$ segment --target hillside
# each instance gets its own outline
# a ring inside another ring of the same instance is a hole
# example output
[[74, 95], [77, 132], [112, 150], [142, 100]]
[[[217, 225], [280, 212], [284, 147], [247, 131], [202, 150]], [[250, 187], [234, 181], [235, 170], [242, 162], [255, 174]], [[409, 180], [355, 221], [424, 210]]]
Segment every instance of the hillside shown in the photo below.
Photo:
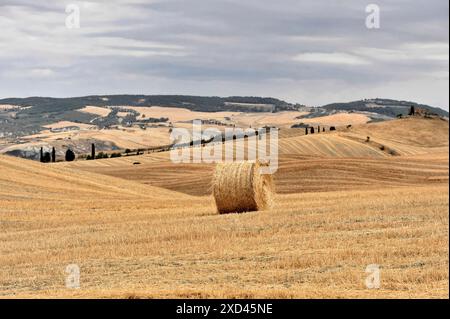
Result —
[[[139, 114], [141, 108], [154, 106], [183, 109], [198, 112], [207, 112], [212, 114], [217, 112], [255, 113], [260, 118], [267, 118], [262, 122], [267, 122], [272, 114], [287, 111], [302, 112], [297, 115], [298, 122], [292, 119], [284, 119], [283, 124], [315, 123], [319, 122], [330, 123], [341, 123], [343, 119], [338, 119], [348, 113], [354, 113], [360, 123], [370, 120], [379, 121], [394, 118], [400, 114], [407, 114], [411, 106], [419, 107], [447, 118], [449, 113], [441, 109], [412, 102], [378, 99], [367, 100], [344, 103], [337, 103], [329, 104], [319, 108], [306, 107], [299, 104], [292, 104], [275, 98], [265, 97], [212, 97], [173, 95], [96, 95], [92, 96], [65, 98], [37, 97], [0, 99], [0, 123], [2, 130], [0, 137], [5, 136], [20, 137], [39, 133], [46, 125], [66, 121], [84, 124], [93, 124], [101, 129], [121, 124], [122, 120], [130, 125], [142, 122], [143, 118]], [[235, 120], [235, 124], [246, 124], [250, 121], [244, 116]], [[119, 110], [115, 107], [122, 107], [128, 114], [123, 117], [118, 114]], [[348, 118], [350, 124], [354, 123], [355, 119]], [[249, 119], [255, 123], [255, 115]], [[273, 124], [277, 124], [278, 120], [273, 118]], [[260, 117], [258, 113], [266, 115]]]
[[[339, 131], [305, 135], [303, 130], [293, 129], [284, 129], [280, 130], [279, 151], [279, 170], [275, 177], [278, 192], [286, 193], [342, 190], [358, 186], [370, 188], [385, 186], [421, 185], [425, 183], [440, 183], [448, 181], [448, 149], [449, 145], [448, 122], [438, 119], [411, 118], [359, 125], [349, 129], [343, 128]], [[71, 163], [58, 163], [57, 165], [71, 167], [92, 172], [97, 172], [194, 195], [207, 195], [210, 191], [210, 183], [214, 165], [210, 164], [172, 164], [168, 152], [114, 159], [91, 161], [79, 161]], [[367, 135], [371, 135], [371, 142], [366, 142]], [[141, 165], [133, 165], [137, 160]], [[384, 151], [379, 147], [384, 145]]]
[[170, 207], [170, 200], [176, 197], [181, 200], [189, 200], [193, 199], [170, 191], [102, 175], [98, 175], [55, 166], [44, 165], [40, 163], [7, 156], [0, 156], [1, 175], [0, 180], [0, 200], [3, 211], [20, 203], [26, 203], [32, 200], [43, 203], [48, 202], [51, 210], [61, 209], [60, 205], [73, 203], [82, 204], [84, 198], [90, 198], [94, 199], [85, 205], [86, 209], [96, 201], [108, 202], [111, 195], [118, 199], [129, 200], [145, 197], [148, 202], [149, 207], [154, 207], [152, 200], [167, 200], [168, 207]]
[[[448, 121], [436, 119], [414, 118], [343, 127], [334, 132], [304, 135], [304, 129], [281, 129], [279, 169], [275, 177], [275, 205], [272, 210], [244, 214], [218, 215], [210, 189], [214, 164], [173, 164], [167, 152], [92, 161], [81, 161], [46, 164], [0, 155], [0, 296], [11, 298], [152, 298], [179, 297], [228, 298], [448, 298], [448, 217], [449, 193]], [[381, 289], [373, 290], [364, 287], [367, 264], [380, 264], [382, 271]], [[66, 266], [78, 264], [81, 274], [80, 289], [65, 288]], [[379, 142], [397, 151], [396, 155], [380, 149]], [[369, 133], [371, 142], [364, 140]]]
[[444, 117], [449, 117], [449, 113], [443, 109], [413, 102], [388, 99], [383, 99], [378, 98], [374, 99], [369, 99], [343, 103], [331, 103], [320, 107], [328, 111], [338, 110], [337, 111], [367, 112], [381, 114], [394, 118], [400, 114], [408, 116], [411, 106], [424, 109], [434, 114]]
[[409, 118], [376, 123], [370, 123], [366, 125], [355, 126], [347, 130], [342, 130], [342, 134], [347, 137], [361, 141], [369, 136], [371, 141], [370, 145], [378, 146], [382, 145], [394, 151], [398, 155], [416, 155], [428, 153], [433, 154], [433, 153], [448, 152], [449, 140], [449, 121], [438, 118], [431, 119], [420, 117]]
[[[329, 131], [330, 127], [344, 128], [350, 125], [354, 127], [364, 124], [381, 122], [394, 119], [399, 110], [393, 110], [399, 105], [409, 112], [410, 103], [406, 102], [389, 100], [364, 100], [366, 104], [364, 109], [342, 107], [338, 105], [321, 108], [306, 107], [298, 104], [294, 105], [272, 98], [246, 97], [230, 97], [226, 98], [212, 97], [176, 96], [115, 95], [117, 96], [93, 96], [63, 99], [47, 98], [4, 99], [0, 101], [0, 153], [35, 160], [39, 159], [41, 146], [46, 152], [55, 147], [58, 160], [63, 160], [67, 149], [72, 149], [79, 158], [85, 158], [90, 152], [91, 145], [95, 144], [98, 152], [118, 152], [125, 153], [127, 149], [135, 151], [167, 146], [170, 142], [170, 133], [176, 128], [191, 129], [193, 121], [200, 120], [203, 127], [213, 128], [223, 131], [228, 128], [262, 128], [268, 126], [280, 127], [284, 133], [288, 128], [297, 128], [298, 132], [291, 135], [298, 136], [305, 127], [320, 127]], [[344, 148], [352, 137], [348, 134], [345, 141], [337, 136], [324, 141], [322, 137], [313, 137], [324, 147], [316, 151], [310, 149], [310, 140], [293, 140], [287, 142], [285, 151], [296, 152], [293, 148], [303, 148], [300, 154], [315, 153], [322, 155], [339, 151], [342, 156], [365, 156], [366, 152], [380, 153], [378, 148], [392, 144], [392, 148], [401, 153], [403, 146], [391, 141], [381, 141], [354, 148]], [[415, 154], [419, 150], [409, 149], [403, 154]], [[355, 138], [357, 142], [362, 142], [359, 132]], [[391, 152], [391, 147], [383, 152]], [[425, 114], [429, 118], [433, 117]]]
[[[241, 97], [237, 96], [231, 97], [212, 97], [177, 95], [103, 95], [101, 96], [95, 95], [92, 96], [65, 98], [36, 97], [22, 98], [14, 98], [0, 99], [0, 104], [10, 105], [27, 106], [34, 106], [34, 112], [38, 109], [42, 112], [51, 112], [58, 109], [59, 111], [80, 109], [87, 105], [98, 106], [154, 106], [177, 107], [187, 108], [194, 111], [205, 111], [209, 112], [224, 111], [248, 111], [252, 105], [271, 105], [282, 110], [291, 108], [291, 104], [278, 99], [267, 97]], [[254, 110], [258, 111], [256, 106]]]
[[[117, 116], [117, 112], [113, 112], [101, 120], [97, 114], [85, 112], [87, 106], [94, 107], [106, 107], [123, 106], [138, 107], [161, 106], [172, 108], [184, 108], [192, 111], [209, 112], [229, 111], [236, 112], [270, 112], [296, 109], [293, 105], [275, 98], [252, 97], [208, 97], [173, 95], [107, 95], [103, 96], [94, 96], [63, 98], [37, 97], [0, 99], [0, 105], [6, 106], [0, 110], [0, 123], [2, 130], [0, 138], [4, 135], [16, 137], [39, 133], [44, 126], [57, 122], [66, 121], [89, 124], [93, 123], [102, 128], [114, 125], [120, 124], [120, 116]], [[129, 121], [136, 122], [135, 116], [131, 113]]]
[[[300, 175], [283, 181], [283, 185], [297, 191], [286, 195], [278, 194], [274, 210], [236, 215], [217, 215], [211, 196], [193, 197], [145, 185], [58, 165], [45, 165], [0, 155], [0, 278], [0, 296], [13, 298], [84, 297], [143, 298], [186, 297], [225, 298], [230, 297], [271, 298], [401, 298], [448, 297], [448, 156], [441, 161], [447, 161], [447, 171], [442, 167], [441, 175], [445, 180], [406, 185], [385, 184], [368, 188], [360, 186], [356, 173], [376, 177], [390, 167], [389, 163], [372, 172], [372, 167], [380, 165], [375, 159], [373, 164], [328, 161], [329, 169], [324, 170], [320, 160], [315, 160], [313, 169], [311, 161], [299, 158], [285, 159], [282, 170], [296, 170]], [[375, 263], [382, 265], [382, 288], [375, 290], [367, 289], [364, 285], [366, 266]], [[68, 264], [78, 264], [81, 272], [81, 289], [67, 289], [64, 284]], [[210, 177], [190, 166], [183, 169], [170, 171], [182, 182], [195, 175], [197, 180], [207, 181]], [[424, 162], [410, 166], [406, 160], [395, 168], [410, 168], [419, 177], [421, 171], [428, 172]], [[345, 190], [326, 189], [334, 176], [347, 185]], [[172, 177], [165, 171], [155, 171], [153, 179], [161, 182]], [[343, 169], [339, 165], [353, 169], [353, 175]], [[308, 193], [302, 187], [317, 186]], [[333, 172], [341, 172], [340, 177], [329, 174]], [[187, 183], [186, 188], [196, 185]], [[317, 173], [325, 175], [323, 180]]]

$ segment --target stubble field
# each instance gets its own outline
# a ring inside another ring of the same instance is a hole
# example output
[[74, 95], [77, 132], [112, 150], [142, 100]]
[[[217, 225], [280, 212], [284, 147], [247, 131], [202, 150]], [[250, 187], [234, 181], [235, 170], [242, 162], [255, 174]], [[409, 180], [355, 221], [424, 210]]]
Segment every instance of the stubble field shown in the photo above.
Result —
[[[210, 191], [210, 183], [214, 166], [210, 164], [172, 164], [167, 153], [103, 160], [47, 165], [0, 155], [0, 296], [10, 298], [89, 297], [142, 298], [175, 297], [342, 298], [448, 298], [449, 217], [448, 212], [448, 122], [438, 120], [408, 119], [360, 126], [350, 131], [304, 136], [290, 130], [280, 132], [280, 166], [275, 178], [277, 193], [273, 210], [242, 214], [218, 215]], [[381, 285], [378, 290], [365, 287], [366, 266], [377, 263], [381, 270]], [[70, 263], [80, 266], [80, 289], [70, 289], [65, 286], [66, 268]], [[379, 143], [396, 150], [399, 155], [394, 156], [379, 149]], [[392, 133], [399, 128], [410, 130], [408, 134]], [[373, 144], [362, 141], [368, 134], [372, 135]], [[423, 133], [438, 129], [436, 134]]]

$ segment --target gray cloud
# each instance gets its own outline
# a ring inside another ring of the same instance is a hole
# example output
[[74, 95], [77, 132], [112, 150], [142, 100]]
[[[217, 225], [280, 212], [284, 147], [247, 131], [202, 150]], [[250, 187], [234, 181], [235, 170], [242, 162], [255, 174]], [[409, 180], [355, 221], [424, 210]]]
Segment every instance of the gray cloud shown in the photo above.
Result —
[[[448, 109], [448, 51], [448, 1], [432, 0], [425, 3], [402, 0], [376, 1], [381, 9], [381, 29], [371, 31], [365, 27], [365, 6], [370, 3], [357, 0], [342, 1], [252, 0], [162, 0], [62, 1], [0, 0], [0, 97], [37, 95], [56, 96], [69, 96], [91, 94], [137, 93], [154, 94], [249, 95], [275, 96], [290, 101], [316, 105], [330, 102], [369, 97], [383, 97], [405, 99], [436, 105]], [[69, 3], [79, 4], [81, 9], [81, 29], [70, 29], [65, 28], [65, 6]]]

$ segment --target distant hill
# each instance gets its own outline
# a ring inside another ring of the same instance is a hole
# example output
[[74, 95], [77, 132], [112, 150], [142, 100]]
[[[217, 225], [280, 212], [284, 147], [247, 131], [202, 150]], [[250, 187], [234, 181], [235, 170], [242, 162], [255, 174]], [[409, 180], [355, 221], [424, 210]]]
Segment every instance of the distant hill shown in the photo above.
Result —
[[[46, 113], [57, 113], [75, 111], [82, 108], [87, 105], [98, 106], [151, 106], [182, 107], [193, 111], [212, 112], [225, 111], [248, 112], [267, 112], [268, 110], [274, 112], [297, 109], [299, 105], [295, 105], [276, 98], [266, 97], [244, 97], [240, 96], [224, 97], [210, 97], [179, 95], [95, 95], [91, 96], [66, 98], [37, 97], [0, 99], [0, 104], [23, 106], [34, 106], [26, 110], [22, 110], [20, 114], [38, 114], [42, 116]], [[334, 103], [325, 105], [320, 107], [328, 112], [333, 111], [354, 111], [371, 112], [393, 117], [399, 114], [407, 114], [411, 106], [419, 107], [441, 116], [448, 117], [449, 113], [443, 109], [413, 102], [377, 98], [341, 103]]]
[[177, 95], [95, 95], [91, 96], [66, 98], [37, 97], [0, 99], [0, 105], [13, 105], [23, 107], [14, 116], [14, 120], [10, 119], [10, 114], [0, 114], [0, 126], [4, 132], [13, 136], [22, 136], [39, 132], [44, 125], [60, 121], [70, 121], [82, 123], [91, 123], [97, 116], [78, 111], [86, 106], [154, 106], [177, 107], [185, 108], [193, 111], [212, 112], [224, 111], [243, 112], [273, 112], [296, 109], [296, 106], [275, 98], [255, 97], [208, 97]]
[[101, 128], [117, 123], [118, 119], [112, 111], [108, 117], [99, 120], [97, 115], [79, 111], [86, 106], [132, 106], [137, 107], [142, 106], [158, 106], [184, 108], [194, 111], [209, 112], [229, 111], [234, 112], [276, 112], [292, 110], [298, 110], [307, 112], [301, 118], [314, 118], [341, 112], [369, 112], [370, 121], [381, 121], [394, 118], [400, 114], [408, 114], [410, 107], [414, 106], [447, 118], [449, 113], [441, 109], [412, 102], [383, 99], [370, 99], [344, 103], [332, 103], [319, 108], [307, 107], [300, 104], [292, 104], [279, 99], [268, 97], [244, 97], [240, 96], [222, 97], [210, 97], [179, 95], [94, 95], [92, 96], [65, 98], [37, 97], [0, 99], [0, 105], [18, 106], [18, 109], [8, 109], [0, 110], [0, 137], [4, 136], [13, 137], [35, 134], [41, 131], [43, 126], [60, 121], [68, 121], [89, 124], [94, 124]]
[[178, 95], [96, 95], [94, 96], [63, 98], [35, 97], [23, 98], [9, 98], [0, 100], [0, 104], [8, 104], [22, 106], [34, 106], [28, 112], [52, 112], [71, 111], [80, 109], [87, 105], [98, 106], [152, 106], [181, 107], [196, 111], [208, 112], [227, 111], [254, 112], [263, 111], [267, 111], [267, 108], [258, 108], [261, 106], [270, 106], [273, 111], [285, 110], [295, 108], [292, 104], [286, 102], [278, 99], [267, 97], [242, 97], [238, 96], [228, 97], [209, 97]]
[[407, 101], [401, 101], [397, 100], [376, 98], [377, 99], [369, 99], [343, 103], [334, 103], [325, 105], [321, 107], [327, 111], [349, 111], [371, 112], [391, 117], [395, 117], [400, 114], [407, 115], [411, 107], [420, 108], [424, 109], [431, 113], [444, 117], [448, 117], [449, 113], [443, 109], [413, 102]]

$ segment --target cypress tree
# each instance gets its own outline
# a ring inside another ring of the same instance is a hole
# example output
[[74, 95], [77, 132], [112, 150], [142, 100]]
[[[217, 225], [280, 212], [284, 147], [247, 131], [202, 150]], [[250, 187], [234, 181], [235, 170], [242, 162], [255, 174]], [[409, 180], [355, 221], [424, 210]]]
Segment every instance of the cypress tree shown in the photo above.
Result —
[[41, 147], [40, 150], [40, 162], [44, 162], [44, 160], [43, 147]]
[[95, 145], [96, 144], [92, 143], [91, 148], [91, 159], [93, 159], [94, 161], [95, 157]]
[[53, 163], [56, 162], [56, 152], [55, 147], [52, 147], [51, 160]]

